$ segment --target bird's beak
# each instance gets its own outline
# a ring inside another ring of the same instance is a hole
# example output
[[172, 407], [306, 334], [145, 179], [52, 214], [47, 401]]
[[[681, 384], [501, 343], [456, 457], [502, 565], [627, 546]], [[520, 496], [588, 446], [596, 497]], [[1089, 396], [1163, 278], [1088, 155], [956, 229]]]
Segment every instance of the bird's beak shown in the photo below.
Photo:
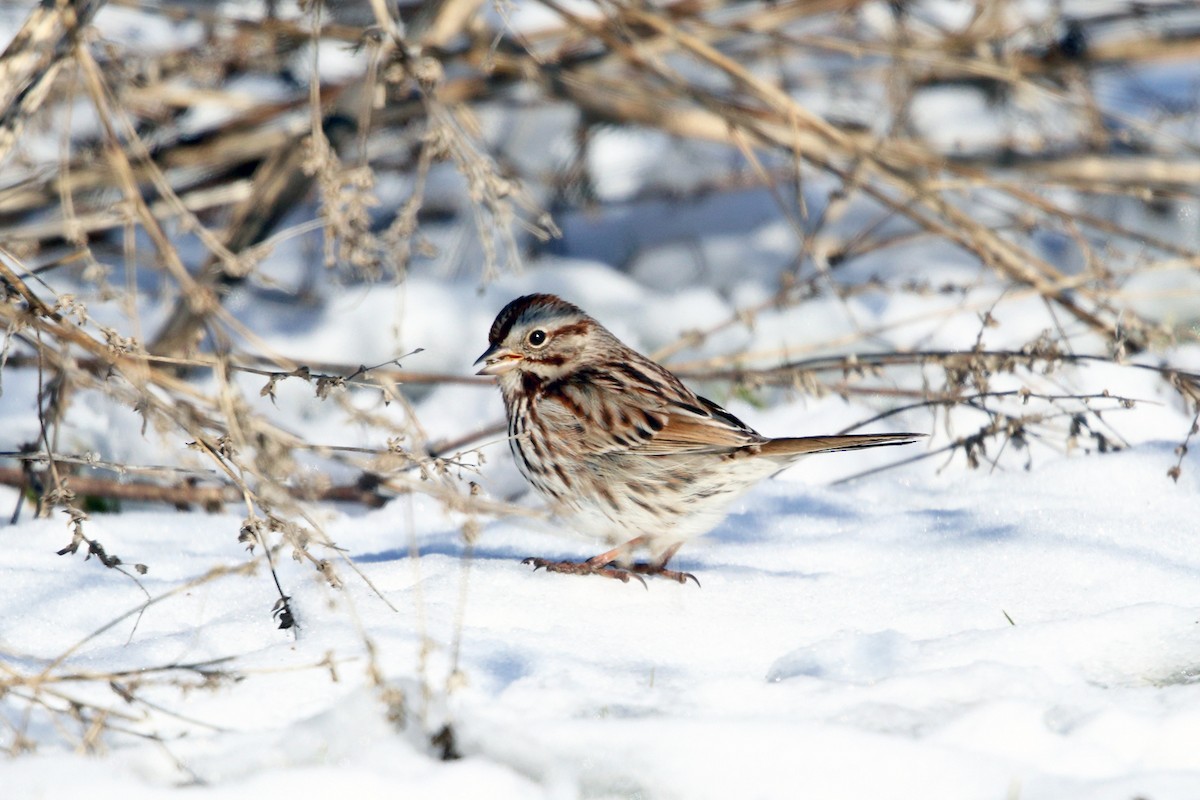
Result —
[[495, 344], [482, 354], [474, 363], [478, 366], [481, 362], [485, 365], [475, 374], [480, 375], [500, 375], [516, 367], [523, 358], [518, 354], [499, 344]]

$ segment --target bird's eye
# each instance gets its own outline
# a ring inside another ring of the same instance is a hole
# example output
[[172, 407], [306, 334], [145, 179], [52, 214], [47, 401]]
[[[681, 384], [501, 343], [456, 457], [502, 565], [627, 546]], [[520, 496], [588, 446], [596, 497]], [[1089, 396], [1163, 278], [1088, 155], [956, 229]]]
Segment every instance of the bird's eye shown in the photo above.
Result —
[[536, 329], [528, 335], [527, 340], [530, 345], [534, 347], [541, 347], [547, 342], [547, 335], [545, 331], [540, 329]]

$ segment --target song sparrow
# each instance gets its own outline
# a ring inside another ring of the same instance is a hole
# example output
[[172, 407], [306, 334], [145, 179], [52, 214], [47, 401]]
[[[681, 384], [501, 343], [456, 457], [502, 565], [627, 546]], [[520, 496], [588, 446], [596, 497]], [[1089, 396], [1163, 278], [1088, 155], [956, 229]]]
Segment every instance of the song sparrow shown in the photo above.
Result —
[[[625, 345], [581, 309], [551, 294], [534, 294], [514, 299], [496, 317], [489, 334], [490, 346], [476, 362], [485, 364], [477, 374], [497, 376], [508, 418], [509, 443], [520, 471], [559, 515], [586, 532], [606, 538], [617, 547], [584, 562], [529, 558], [523, 562], [555, 572], [604, 575], [627, 582], [631, 576], [656, 575], [684, 582], [693, 575], [665, 568], [684, 541], [708, 531], [722, 519], [726, 506], [755, 483], [811, 453], [911, 443], [922, 435], [912, 433], [772, 438], [762, 436], [733, 415], [685, 387], [673, 373]], [[640, 546], [652, 555], [648, 563], [631, 563], [630, 554]]]

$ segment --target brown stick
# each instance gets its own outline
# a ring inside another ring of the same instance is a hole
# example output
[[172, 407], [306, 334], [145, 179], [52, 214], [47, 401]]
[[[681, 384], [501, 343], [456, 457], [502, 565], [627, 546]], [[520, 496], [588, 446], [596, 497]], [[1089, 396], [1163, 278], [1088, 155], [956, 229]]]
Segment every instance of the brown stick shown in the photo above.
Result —
[[39, 3], [29, 16], [19, 32], [0, 57], [0, 164], [4, 160], [17, 140], [26, 121], [44, 102], [79, 30], [88, 24], [106, 0], [76, 0], [72, 2]]
[[[142, 481], [126, 482], [116, 479], [76, 474], [64, 476], [64, 481], [75, 494], [121, 501], [169, 504], [182, 509], [198, 506], [209, 511], [220, 511], [226, 503], [235, 503], [242, 499], [238, 487], [206, 485], [187, 481], [171, 485], [156, 484]], [[289, 494], [298, 499], [355, 503], [374, 508], [383, 506], [388, 500], [374, 488], [375, 481], [361, 481], [356, 484], [339, 485], [315, 489], [288, 487]], [[0, 484], [27, 489], [27, 479], [23, 469], [17, 467], [0, 467]]]

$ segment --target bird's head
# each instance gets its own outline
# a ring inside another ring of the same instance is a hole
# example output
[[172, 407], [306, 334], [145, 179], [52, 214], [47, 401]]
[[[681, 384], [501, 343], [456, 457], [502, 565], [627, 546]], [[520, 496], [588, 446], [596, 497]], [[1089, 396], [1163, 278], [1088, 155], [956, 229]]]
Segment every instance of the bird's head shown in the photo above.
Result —
[[543, 382], [554, 381], [575, 371], [594, 348], [606, 342], [616, 342], [603, 327], [576, 306], [550, 294], [533, 294], [517, 298], [502, 309], [494, 321], [489, 334], [490, 346], [474, 364], [483, 365], [477, 374], [498, 376], [502, 388], [509, 384], [514, 385], [528, 376]]

